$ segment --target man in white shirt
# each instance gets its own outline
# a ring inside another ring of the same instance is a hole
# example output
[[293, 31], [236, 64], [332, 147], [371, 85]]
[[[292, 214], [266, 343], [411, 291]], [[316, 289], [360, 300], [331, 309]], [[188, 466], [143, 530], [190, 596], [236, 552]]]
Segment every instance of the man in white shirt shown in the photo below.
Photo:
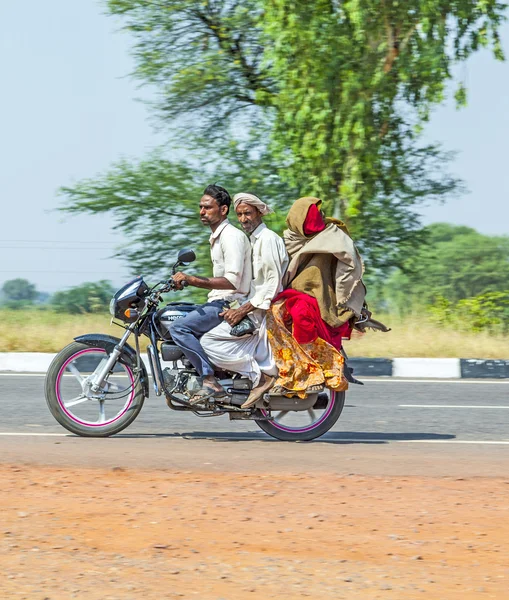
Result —
[[227, 216], [231, 203], [231, 198], [226, 189], [216, 185], [208, 185], [200, 202], [200, 220], [211, 229], [210, 243], [213, 268], [213, 277], [209, 278], [196, 276], [180, 272], [173, 275], [173, 280], [181, 290], [184, 282], [195, 287], [211, 290], [208, 296], [208, 302], [170, 325], [170, 330], [173, 340], [181, 349], [203, 379], [203, 388], [197, 393], [200, 397], [214, 395], [224, 395], [224, 391], [214, 376], [214, 369], [202, 347], [200, 341], [202, 335], [223, 321], [223, 312], [229, 308], [230, 301], [244, 302], [249, 291], [252, 276], [251, 255], [251, 246], [245, 234], [229, 223]]
[[[226, 310], [220, 315], [224, 317], [224, 322], [205, 334], [201, 339], [202, 346], [211, 360], [217, 367], [236, 372], [248, 377], [253, 385], [252, 392], [242, 407], [247, 408], [254, 405], [274, 384], [277, 371], [268, 342], [265, 324], [265, 314], [275, 296], [283, 290], [282, 279], [288, 265], [288, 255], [283, 240], [262, 222], [263, 216], [273, 211], [253, 194], [241, 193], [234, 196], [234, 204], [237, 216], [245, 232], [249, 234], [252, 250], [253, 276], [247, 301], [241, 303], [240, 308]], [[248, 315], [255, 325], [257, 330], [251, 335], [237, 337], [231, 334], [231, 328]]]

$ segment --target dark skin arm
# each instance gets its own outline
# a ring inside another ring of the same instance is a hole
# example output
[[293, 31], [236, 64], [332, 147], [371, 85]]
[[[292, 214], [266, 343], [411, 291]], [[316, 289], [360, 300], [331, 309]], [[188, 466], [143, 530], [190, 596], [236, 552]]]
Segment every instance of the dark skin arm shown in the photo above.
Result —
[[[186, 281], [192, 286], [204, 289], [218, 289], [231, 290], [235, 289], [231, 282], [225, 278], [221, 277], [217, 278], [210, 278], [194, 276], [182, 272], [178, 272], [173, 276], [173, 280], [177, 286], [177, 289], [182, 289], [181, 281]], [[219, 314], [233, 327], [240, 322], [247, 314], [255, 309], [255, 308], [249, 301], [237, 309], [228, 309]]]
[[177, 289], [182, 289], [181, 282], [186, 281], [191, 286], [211, 290], [231, 290], [235, 289], [232, 283], [227, 279], [223, 277], [212, 278], [202, 277], [191, 275], [182, 272], [178, 272], [173, 275], [172, 279], [176, 285]]

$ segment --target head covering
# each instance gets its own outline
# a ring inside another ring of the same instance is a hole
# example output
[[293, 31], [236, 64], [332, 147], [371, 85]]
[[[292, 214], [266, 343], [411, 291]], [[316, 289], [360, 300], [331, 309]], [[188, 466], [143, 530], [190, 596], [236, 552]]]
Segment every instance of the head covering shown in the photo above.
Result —
[[233, 197], [234, 205], [235, 210], [240, 203], [245, 203], [253, 206], [257, 208], [263, 216], [275, 212], [270, 207], [253, 194], [247, 193], [238, 193]]
[[315, 205], [318, 210], [320, 208], [321, 202], [320, 198], [310, 197], [302, 197], [295, 201], [289, 210], [286, 221], [289, 230], [295, 234], [302, 236], [307, 235], [304, 231], [304, 226], [310, 207]]
[[[362, 281], [363, 269], [362, 260], [343, 223], [334, 219], [323, 218], [320, 212], [321, 200], [314, 197], [302, 197], [295, 201], [289, 211], [286, 221], [288, 228], [283, 234], [284, 242], [290, 258], [290, 262], [284, 280], [284, 286], [313, 297], [317, 300], [322, 319], [332, 327], [340, 327], [354, 315], [360, 315], [365, 295], [365, 288]], [[317, 231], [309, 225], [320, 225]]]

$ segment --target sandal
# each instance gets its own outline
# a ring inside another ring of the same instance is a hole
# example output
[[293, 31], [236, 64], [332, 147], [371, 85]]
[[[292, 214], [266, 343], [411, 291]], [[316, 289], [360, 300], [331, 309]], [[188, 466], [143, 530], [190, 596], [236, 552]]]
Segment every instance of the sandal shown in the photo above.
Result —
[[220, 398], [226, 396], [224, 389], [216, 390], [209, 386], [205, 385], [193, 395], [189, 401], [190, 404], [198, 404], [204, 400], [210, 398]]

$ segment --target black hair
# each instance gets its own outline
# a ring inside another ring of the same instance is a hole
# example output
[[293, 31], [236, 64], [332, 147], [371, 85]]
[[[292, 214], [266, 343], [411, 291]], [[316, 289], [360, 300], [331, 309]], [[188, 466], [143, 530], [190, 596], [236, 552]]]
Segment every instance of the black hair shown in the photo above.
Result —
[[216, 200], [219, 206], [227, 206], [228, 209], [227, 214], [228, 214], [232, 201], [230, 195], [226, 189], [222, 187], [215, 184], [212, 184], [207, 186], [202, 195], [206, 195], [210, 196]]

